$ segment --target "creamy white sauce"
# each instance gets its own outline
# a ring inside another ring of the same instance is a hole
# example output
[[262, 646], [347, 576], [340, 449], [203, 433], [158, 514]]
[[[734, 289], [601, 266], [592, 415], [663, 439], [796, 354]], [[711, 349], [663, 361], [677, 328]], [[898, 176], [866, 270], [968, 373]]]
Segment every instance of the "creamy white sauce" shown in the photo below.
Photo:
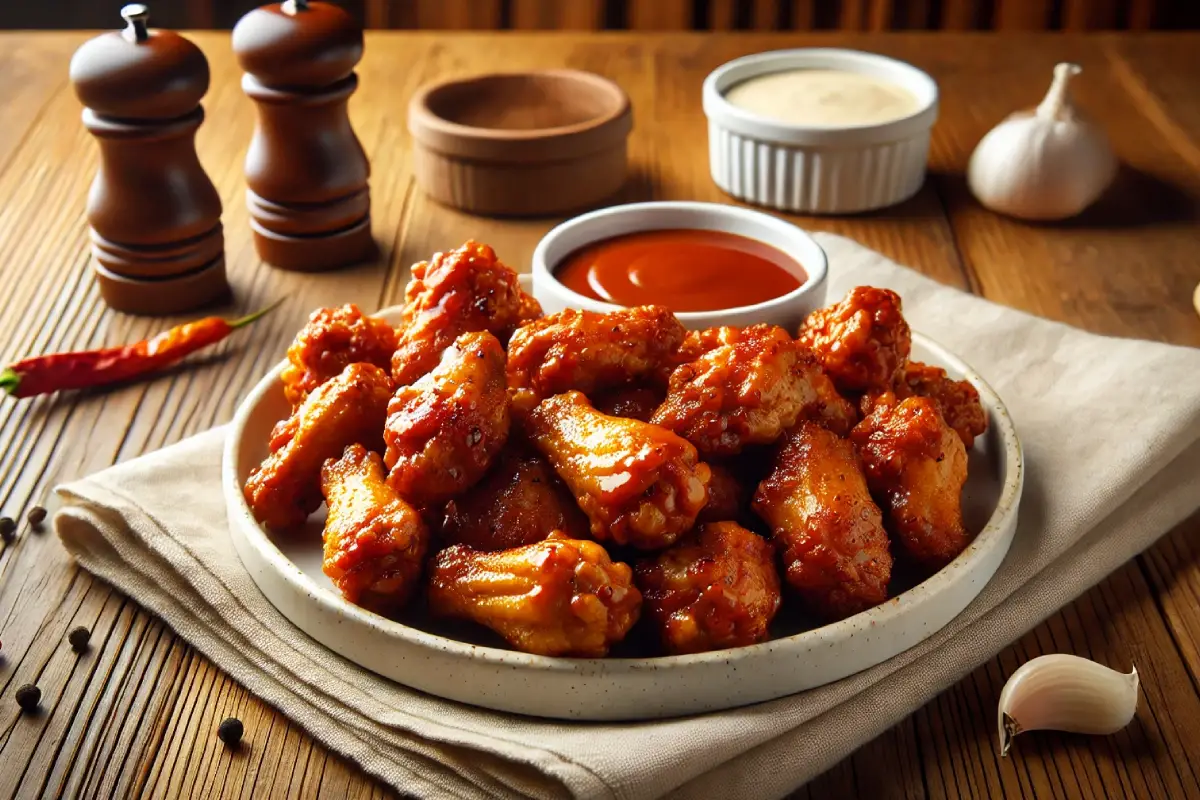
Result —
[[879, 124], [902, 118], [918, 111], [920, 105], [916, 96], [903, 87], [868, 75], [836, 70], [801, 69], [763, 75], [749, 79], [730, 88], [724, 98], [738, 108], [775, 121], [804, 126], [834, 126]]

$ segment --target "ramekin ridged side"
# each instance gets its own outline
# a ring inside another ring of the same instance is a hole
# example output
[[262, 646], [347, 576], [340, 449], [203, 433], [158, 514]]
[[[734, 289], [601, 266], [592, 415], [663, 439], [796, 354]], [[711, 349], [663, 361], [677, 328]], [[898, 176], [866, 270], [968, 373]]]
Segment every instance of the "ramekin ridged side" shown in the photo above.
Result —
[[777, 144], [742, 136], [711, 122], [709, 126], [710, 163], [712, 178], [718, 187], [735, 198], [758, 205], [794, 212], [826, 214], [859, 212], [894, 205], [914, 195], [923, 184], [930, 138], [928, 133], [899, 141], [848, 149], [825, 149]]
[[[878, 55], [846, 50], [814, 48], [763, 53], [729, 62], [713, 72], [705, 82], [703, 101], [709, 129], [709, 158], [712, 178], [719, 188], [736, 198], [758, 205], [793, 212], [826, 214], [862, 212], [894, 205], [916, 194], [924, 180], [932, 127], [937, 115], [938, 87], [928, 75], [910, 65]], [[798, 126], [767, 120], [733, 106], [724, 99], [724, 92], [737, 83], [764, 74], [802, 68], [846, 69], [893, 81], [915, 93], [921, 107], [909, 116], [882, 124], [844, 127]]]

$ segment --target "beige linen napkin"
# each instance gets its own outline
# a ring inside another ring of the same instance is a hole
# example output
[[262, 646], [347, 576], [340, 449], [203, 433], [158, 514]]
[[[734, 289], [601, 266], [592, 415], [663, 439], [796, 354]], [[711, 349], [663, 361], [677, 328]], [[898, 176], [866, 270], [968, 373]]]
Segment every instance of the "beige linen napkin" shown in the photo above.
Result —
[[301, 725], [319, 740], [403, 792], [432, 797], [565, 796], [608, 798], [778, 796], [818, 774], [917, 708], [1144, 548], [1200, 505], [1200, 351], [1150, 343], [1098, 337], [1004, 308], [934, 283], [844, 238], [821, 236], [831, 260], [830, 299], [861, 283], [885, 286], [900, 291], [911, 326], [946, 345], [975, 367], [1006, 401], [1023, 442], [1028, 467], [1018, 532], [1006, 562], [975, 602], [940, 633], [900, 656], [841, 682], [788, 698], [722, 713], [649, 723], [569, 724], [488, 712], [411, 691], [351, 664], [301, 634], [262, 597], [243, 568], [229, 541], [219, 476], [223, 432], [213, 431], [61, 488], [67, 506], [55, 520], [60, 537], [79, 562], [153, 612], [243, 685]]

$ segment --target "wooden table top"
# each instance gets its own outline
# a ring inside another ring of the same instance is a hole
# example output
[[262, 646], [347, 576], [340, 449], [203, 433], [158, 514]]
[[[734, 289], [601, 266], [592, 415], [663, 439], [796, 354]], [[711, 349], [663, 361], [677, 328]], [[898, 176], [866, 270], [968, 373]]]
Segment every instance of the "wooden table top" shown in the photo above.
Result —
[[[222, 196], [228, 265], [240, 312], [287, 297], [283, 310], [186, 368], [118, 390], [0, 403], [0, 443], [8, 465], [0, 474], [0, 509], [18, 519], [56, 485], [226, 422], [253, 382], [278, 359], [312, 307], [352, 302], [370, 309], [400, 300], [410, 264], [471, 237], [490, 243], [510, 263], [526, 265], [536, 242], [556, 220], [501, 221], [473, 218], [428, 202], [413, 184], [405, 119], [407, 97], [422, 82], [451, 73], [568, 65], [608, 75], [629, 91], [637, 122], [630, 144], [634, 176], [622, 199], [726, 200], [710, 181], [699, 85], [709, 70], [734, 56], [791, 45], [845, 46], [883, 52], [932, 72], [942, 90], [942, 115], [934, 131], [929, 179], [917, 197], [895, 209], [851, 218], [796, 218], [804, 227], [843, 233], [935, 278], [1005, 304], [1101, 333], [1200, 346], [1200, 323], [1190, 301], [1200, 274], [1200, 34], [1099, 36], [930, 34], [868, 35], [527, 34], [497, 35], [370, 33], [351, 116], [373, 163], [374, 230], [383, 252], [379, 262], [334, 274], [307, 277], [273, 270], [255, 259], [244, 205], [242, 163], [254, 120], [225, 32], [194, 35], [211, 62], [213, 80], [198, 141], [201, 159]], [[796, 794], [886, 797], [1200, 796], [1200, 519], [1199, 514], [926, 706]], [[248, 693], [137, 605], [76, 567], [52, 534], [32, 532], [26, 523], [0, 556], [0, 796], [376, 796], [390, 793]], [[96, 164], [96, 148], [79, 121], [80, 108], [67, 82], [67, 62], [85, 34], [0, 34], [0, 358], [5, 364], [25, 355], [127, 342], [162, 329], [175, 321], [131, 318], [106, 310], [90, 277], [84, 201]], [[1108, 129], [1125, 167], [1109, 196], [1081, 219], [1062, 225], [1028, 225], [1000, 219], [972, 202], [961, 176], [972, 148], [984, 132], [1012, 110], [1036, 104], [1061, 59], [1083, 64], [1076, 97]], [[1029, 657], [1064, 650], [1142, 672], [1143, 698], [1133, 725], [1111, 738], [1028, 733], [1005, 760], [997, 756], [994, 710], [1004, 678]], [[218, 744], [216, 724], [230, 714], [245, 721], [247, 746], [233, 758]], [[29, 681], [42, 688], [44, 713], [19, 719], [14, 692]], [[78, 660], [64, 641], [77, 624], [93, 629], [93, 650]]]

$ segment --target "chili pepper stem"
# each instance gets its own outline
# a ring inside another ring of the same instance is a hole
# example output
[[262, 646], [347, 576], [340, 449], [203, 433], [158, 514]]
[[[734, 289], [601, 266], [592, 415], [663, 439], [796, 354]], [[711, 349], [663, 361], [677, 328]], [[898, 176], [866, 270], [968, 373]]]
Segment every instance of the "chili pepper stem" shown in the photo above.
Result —
[[11, 396], [17, 391], [22, 377], [15, 371], [10, 368], [5, 368], [0, 374], [0, 389]]
[[[249, 325], [282, 305], [286, 298], [281, 299], [270, 305], [258, 311], [244, 317], [230, 321], [229, 326], [232, 331]], [[0, 382], [4, 376], [0, 373]]]

